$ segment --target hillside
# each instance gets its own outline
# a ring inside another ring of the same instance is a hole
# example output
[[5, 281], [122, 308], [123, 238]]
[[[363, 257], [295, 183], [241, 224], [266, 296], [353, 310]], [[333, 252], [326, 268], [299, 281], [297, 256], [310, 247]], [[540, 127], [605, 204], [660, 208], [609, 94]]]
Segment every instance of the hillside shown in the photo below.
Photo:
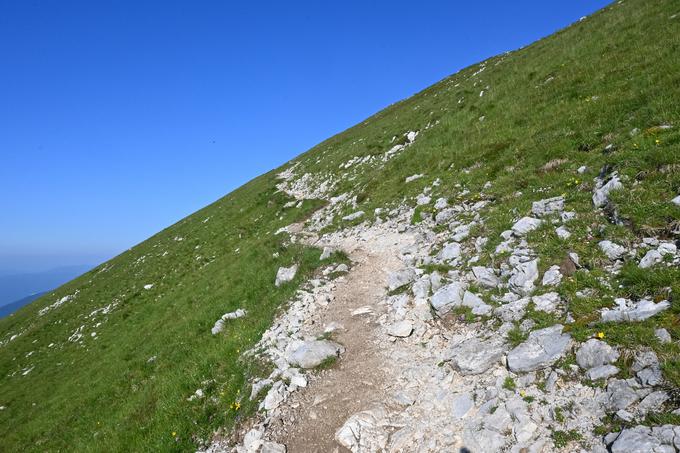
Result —
[[680, 383], [680, 243], [680, 4], [672, 0], [624, 0], [524, 49], [493, 57], [453, 75], [324, 142], [78, 278], [49, 293], [0, 322], [0, 451], [224, 451], [239, 443], [239, 451], [328, 451], [340, 447], [355, 451], [520, 451], [607, 451], [672, 451], [680, 442], [678, 387]]

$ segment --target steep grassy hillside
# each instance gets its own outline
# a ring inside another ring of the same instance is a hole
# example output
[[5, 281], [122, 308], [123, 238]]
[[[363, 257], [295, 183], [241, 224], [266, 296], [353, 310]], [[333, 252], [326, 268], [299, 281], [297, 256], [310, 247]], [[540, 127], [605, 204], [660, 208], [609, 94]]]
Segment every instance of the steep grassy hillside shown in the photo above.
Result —
[[[641, 270], [632, 262], [624, 265], [613, 285], [602, 285], [604, 257], [596, 244], [603, 236], [627, 244], [646, 236], [676, 239], [680, 231], [680, 208], [670, 202], [680, 191], [680, 4], [675, 0], [625, 0], [524, 49], [495, 57], [450, 77], [321, 144], [294, 160], [295, 173], [318, 183], [328, 197], [348, 194], [325, 231], [376, 218], [375, 209], [402, 204], [415, 205], [414, 197], [439, 178], [438, 196], [467, 189], [470, 200], [489, 180], [495, 200], [484, 226], [488, 250], [494, 250], [516, 217], [528, 213], [534, 200], [564, 194], [570, 207], [579, 212], [567, 241], [557, 241], [547, 224], [527, 237], [541, 256], [541, 266], [559, 261], [569, 249], [577, 252], [588, 272], [577, 272], [559, 288], [564, 299], [573, 300], [571, 334], [581, 341], [601, 329], [615, 345], [652, 345], [664, 360], [664, 374], [676, 386], [680, 385], [680, 349], [676, 344], [661, 346], [652, 334], [655, 327], [666, 326], [674, 339], [680, 338], [680, 270], [673, 266]], [[253, 410], [255, 405], [240, 397], [250, 392], [247, 377], [267, 366], [239, 359], [241, 352], [252, 346], [272, 320], [276, 310], [318, 266], [319, 251], [286, 242], [286, 234], [273, 234], [281, 227], [308, 217], [322, 202], [311, 200], [284, 208], [289, 199], [276, 191], [275, 171], [257, 179], [107, 263], [34, 302], [0, 324], [0, 450], [139, 451], [192, 450], [214, 430]], [[597, 311], [619, 296], [669, 299], [673, 307], [664, 314], [638, 324], [597, 325]], [[619, 172], [625, 189], [611, 194], [613, 212], [605, 213], [592, 209], [593, 180], [605, 165]], [[239, 308], [249, 310], [246, 317], [228, 322], [224, 334], [212, 336], [209, 329], [222, 314]], [[294, 282], [275, 288], [276, 269], [295, 262], [302, 266]], [[599, 292], [576, 302], [575, 293], [594, 286]], [[342, 216], [361, 209], [367, 214], [359, 220], [343, 221]], [[206, 398], [186, 401], [198, 387], [206, 388]], [[557, 321], [536, 313], [538, 327]], [[416, 209], [412, 222], [429, 213], [427, 206]], [[409, 146], [389, 154], [400, 142]], [[412, 144], [405, 134], [418, 131]], [[406, 184], [406, 176], [424, 175]]]

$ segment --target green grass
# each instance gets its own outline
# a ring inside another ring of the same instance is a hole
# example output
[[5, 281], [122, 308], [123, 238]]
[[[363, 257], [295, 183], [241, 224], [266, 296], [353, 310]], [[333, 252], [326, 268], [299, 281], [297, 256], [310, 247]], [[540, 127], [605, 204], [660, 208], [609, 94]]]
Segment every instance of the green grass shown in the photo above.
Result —
[[553, 441], [556, 448], [562, 448], [566, 446], [571, 442], [576, 441], [582, 439], [582, 435], [578, 431], [574, 430], [566, 431], [558, 431], [560, 430], [552, 432]]
[[[653, 335], [654, 327], [665, 326], [675, 339], [680, 338], [679, 270], [659, 267], [643, 271], [628, 262], [616, 280], [601, 270], [608, 263], [596, 245], [604, 237], [627, 245], [649, 235], [672, 239], [679, 224], [680, 208], [669, 203], [680, 191], [680, 58], [680, 19], [669, 19], [679, 11], [675, 0], [630, 0], [612, 5], [576, 24], [520, 50], [497, 56], [465, 69], [316, 146], [290, 163], [300, 163], [296, 171], [335, 179], [334, 196], [349, 192], [357, 197], [357, 207], [345, 207], [342, 215], [361, 209], [365, 218], [343, 223], [338, 215], [327, 231], [373, 219], [375, 209], [414, 203], [413, 198], [438, 178], [441, 182], [429, 196], [448, 198], [451, 203], [484, 199], [493, 201], [481, 213], [486, 222], [474, 232], [489, 238], [479, 263], [497, 265], [500, 258], [489, 256], [514, 220], [530, 213], [532, 201], [563, 194], [578, 218], [567, 225], [573, 236], [562, 242], [549, 224], [533, 232], [526, 238], [539, 255], [541, 271], [561, 262], [570, 250], [578, 253], [586, 269], [564, 279], [559, 290], [576, 322], [566, 327], [579, 342], [603, 330], [607, 342], [626, 348], [648, 345], [659, 353], [665, 375], [674, 386], [680, 386], [680, 351], [677, 345], [660, 345]], [[240, 356], [260, 338], [280, 307], [319, 265], [319, 251], [286, 243], [287, 235], [272, 235], [278, 228], [306, 218], [325, 202], [306, 200], [301, 208], [282, 208], [288, 199], [275, 191], [274, 172], [267, 173], [128, 251], [0, 321], [0, 406], [0, 451], [192, 451], [218, 427], [232, 426], [254, 411], [257, 403], [247, 401], [249, 376], [266, 374], [267, 364]], [[599, 309], [611, 305], [615, 297], [668, 298], [672, 309], [643, 323], [598, 324]], [[611, 195], [625, 226], [615, 226], [591, 205], [593, 179], [606, 163], [619, 172], [626, 190]], [[417, 129], [416, 141], [386, 163], [371, 163], [340, 170], [339, 165], [357, 156], [379, 156]], [[209, 330], [222, 313], [246, 307], [249, 316], [228, 322], [224, 333], [213, 337]], [[295, 262], [301, 266], [295, 281], [276, 289], [273, 284], [276, 268]], [[40, 317], [37, 311], [78, 290], [76, 298]], [[527, 314], [541, 326], [563, 320], [531, 310]], [[87, 319], [91, 311], [115, 303], [114, 311]], [[66, 340], [84, 324], [82, 345]], [[413, 214], [413, 223], [421, 222], [430, 209], [422, 206]], [[200, 387], [208, 396], [192, 402], [185, 400]], [[446, 273], [450, 267], [431, 265], [425, 270]], [[405, 177], [418, 173], [426, 176], [406, 184]], [[577, 291], [593, 290], [589, 297], [577, 298]], [[582, 176], [575, 172], [582, 164], [589, 168]], [[569, 432], [554, 439], [574, 440]], [[608, 144], [616, 145], [612, 153], [603, 152]], [[522, 337], [515, 331], [511, 339], [515, 344]], [[675, 127], [660, 131], [659, 124], [670, 124]], [[231, 407], [236, 400], [242, 402], [238, 411]], [[21, 370], [35, 366], [24, 377]], [[480, 86], [489, 88], [479, 97]]]
[[[146, 450], [194, 450], [197, 439], [207, 439], [219, 426], [228, 426], [257, 408], [244, 397], [250, 393], [246, 377], [267, 373], [267, 364], [241, 359], [241, 353], [252, 346], [271, 322], [278, 306], [293, 295], [298, 283], [320, 266], [319, 250], [284, 244], [285, 237], [270, 234], [278, 228], [307, 215], [320, 204], [310, 201], [298, 209], [282, 210], [286, 198], [273, 192], [273, 175], [268, 174], [19, 311], [15, 315], [0, 321], [4, 339], [21, 331], [21, 336], [0, 348], [0, 403], [8, 408], [0, 413], [3, 451], [36, 450], [105, 451]], [[300, 263], [300, 271], [295, 281], [276, 289], [273, 284], [277, 266]], [[222, 314], [239, 308], [249, 310], [246, 317], [226, 322], [225, 332], [213, 337], [209, 329]], [[78, 289], [77, 298], [38, 317], [37, 310]], [[115, 301], [118, 305], [111, 313], [88, 319], [90, 312]], [[68, 337], [81, 325], [85, 325], [82, 344], [69, 342]], [[189, 402], [187, 398], [198, 388], [205, 390], [205, 398]], [[26, 376], [16, 372], [30, 366], [36, 367]], [[145, 284], [155, 284], [149, 291], [142, 288]], [[237, 410], [231, 405], [238, 401], [242, 406]]]

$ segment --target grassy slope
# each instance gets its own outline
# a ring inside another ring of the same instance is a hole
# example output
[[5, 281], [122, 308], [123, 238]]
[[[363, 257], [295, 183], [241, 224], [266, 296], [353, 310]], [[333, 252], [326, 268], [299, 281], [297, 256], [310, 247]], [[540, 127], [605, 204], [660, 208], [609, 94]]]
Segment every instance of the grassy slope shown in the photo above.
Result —
[[[421, 131], [414, 144], [382, 168], [357, 172], [355, 180], [340, 183], [336, 191], [360, 194], [359, 208], [369, 213], [373, 208], [400, 202], [437, 178], [443, 180], [438, 195], [452, 195], [458, 183], [475, 193], [490, 179], [497, 202], [488, 212], [484, 233], [490, 237], [489, 251], [498, 243], [498, 233], [511, 225], [513, 219], [528, 213], [533, 200], [565, 193], [569, 208], [580, 212], [568, 242], [558, 241], [547, 227], [533, 233], [529, 239], [541, 254], [543, 269], [558, 261], [569, 248], [577, 251], [592, 270], [591, 275], [580, 272], [561, 286], [577, 321], [572, 332], [581, 339], [602, 328], [610, 341], [630, 345], [642, 343], [658, 348], [651, 331], [656, 324], [664, 325], [678, 338], [680, 275], [676, 269], [639, 272], [634, 266], [626, 266], [620, 280], [624, 287], [604, 288], [593, 280], [604, 261], [595, 244], [603, 236], [625, 242], [648, 234], [670, 237], [680, 215], [680, 209], [668, 203], [680, 190], [680, 38], [680, 7], [677, 1], [626, 0], [527, 48], [488, 60], [484, 71], [474, 77], [480, 66], [470, 67], [321, 144], [296, 159], [303, 171], [338, 175], [338, 165], [353, 157], [381, 153], [390, 148], [392, 137], [413, 129]], [[285, 198], [273, 194], [273, 172], [259, 178], [122, 255], [21, 310], [16, 316], [0, 321], [0, 341], [23, 330], [23, 335], [0, 349], [0, 404], [9, 408], [0, 412], [0, 449], [73, 450], [189, 450], [215, 428], [252, 409], [246, 404], [237, 412], [228, 406], [249, 390], [243, 381], [253, 365], [238, 361], [239, 352], [253, 343], [270, 322], [277, 306], [294, 292], [295, 283], [275, 290], [272, 279], [278, 266], [300, 260], [305, 274], [313, 271], [318, 255], [309, 250], [284, 246], [271, 232], [309, 213], [316, 205], [308, 201], [302, 209], [282, 210]], [[633, 326], [589, 326], [597, 308], [611, 304], [611, 296], [642, 295], [672, 298], [673, 308], [658, 318]], [[630, 220], [630, 227], [614, 226], [591, 208], [592, 179], [605, 162], [615, 166], [624, 177], [625, 191], [614, 196], [622, 216]], [[212, 338], [208, 330], [222, 313], [241, 307], [249, 308], [251, 315], [229, 325], [227, 334]], [[663, 349], [666, 374], [676, 385], [680, 383], [680, 352], [675, 346]], [[120, 303], [99, 328], [83, 316], [113, 301]], [[186, 398], [209, 378], [216, 382], [206, 387], [215, 401], [186, 402]], [[76, 299], [38, 318], [37, 311], [79, 288]], [[65, 341], [81, 324], [86, 324], [83, 346]], [[575, 300], [576, 290], [594, 286], [598, 289], [591, 299]], [[404, 185], [405, 176], [423, 172], [426, 178]], [[541, 168], [554, 158], [567, 160], [547, 171]], [[649, 129], [664, 123], [676, 125], [669, 132]], [[30, 365], [36, 368], [25, 376], [11, 374]], [[581, 164], [590, 168], [584, 176], [574, 172]], [[610, 142], [617, 147], [613, 153], [602, 153]], [[643, 131], [633, 138], [628, 134], [634, 127]], [[141, 289], [146, 283], [155, 283], [151, 290]]]

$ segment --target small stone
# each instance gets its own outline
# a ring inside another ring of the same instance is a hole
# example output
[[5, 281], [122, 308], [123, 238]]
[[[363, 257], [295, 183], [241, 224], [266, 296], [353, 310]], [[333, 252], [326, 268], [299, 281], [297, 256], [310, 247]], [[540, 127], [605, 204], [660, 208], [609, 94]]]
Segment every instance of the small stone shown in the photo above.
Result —
[[657, 438], [652, 435], [652, 430], [648, 427], [639, 425], [635, 427], [623, 430], [619, 435], [611, 446], [611, 453], [628, 453], [655, 452], [653, 453], [671, 452], [676, 451], [672, 445], [665, 445], [669, 448], [664, 448], [664, 444]]
[[655, 391], [646, 396], [638, 405], [638, 411], [644, 415], [651, 411], [657, 411], [670, 397], [666, 392], [662, 391]]
[[614, 261], [619, 259], [626, 253], [626, 249], [624, 247], [607, 240], [602, 241], [598, 244], [600, 248], [610, 260]]
[[677, 206], [680, 206], [680, 195], [671, 200], [671, 202]]
[[619, 190], [623, 189], [623, 185], [620, 180], [617, 174], [615, 172], [607, 183], [599, 185], [604, 181], [598, 180], [598, 188], [594, 192], [592, 199], [594, 205], [599, 208], [604, 206], [608, 201], [608, 196], [612, 191]]
[[425, 195], [421, 195], [417, 197], [416, 202], [417, 205], [420, 206], [429, 204], [431, 201], [431, 197]]
[[677, 247], [674, 243], [670, 242], [662, 242], [664, 243], [659, 244], [658, 250], [661, 255], [668, 255], [666, 254], [674, 255], [677, 251]]
[[616, 366], [612, 365], [603, 365], [598, 367], [590, 368], [586, 373], [587, 378], [593, 381], [600, 379], [605, 379], [618, 374], [620, 370]]
[[440, 210], [445, 208], [448, 206], [448, 202], [446, 198], [441, 198], [437, 199], [434, 205], [434, 207], [436, 210]]
[[560, 284], [563, 277], [560, 271], [560, 266], [553, 265], [546, 271], [543, 277], [542, 282], [542, 286], [557, 286]]
[[350, 214], [343, 217], [342, 216], [342, 220], [348, 221], [352, 221], [357, 219], [361, 217], [365, 214], [364, 211], [357, 211], [355, 212]]
[[484, 302], [479, 296], [469, 291], [465, 291], [463, 298], [462, 305], [468, 307], [472, 308], [472, 313], [476, 315], [487, 315], [492, 311], [492, 307]]
[[643, 269], [651, 267], [656, 264], [661, 262], [663, 260], [663, 256], [661, 254], [658, 250], [649, 250], [645, 255], [639, 262], [638, 266]]
[[447, 244], [440, 252], [437, 256], [437, 259], [444, 261], [449, 261], [460, 257], [461, 253], [461, 244], [454, 242], [453, 243]]
[[523, 217], [512, 226], [512, 230], [514, 234], [518, 236], [522, 236], [540, 227], [542, 220], [530, 217]]
[[451, 414], [454, 419], [460, 419], [465, 417], [474, 406], [474, 401], [470, 394], [465, 393], [457, 396], [453, 398], [452, 405], [452, 409]]
[[391, 325], [388, 329], [387, 333], [391, 336], [398, 337], [406, 337], [410, 336], [413, 330], [413, 326], [411, 322], [407, 320], [403, 320]]
[[325, 260], [329, 258], [333, 252], [331, 248], [325, 246], [320, 257], [320, 260]]
[[582, 174], [586, 172], [587, 171], [587, 167], [585, 165], [578, 168], [577, 171], [578, 174]]
[[551, 292], [541, 295], [532, 297], [532, 301], [534, 304], [536, 310], [542, 311], [550, 313], [557, 311], [561, 301], [559, 294], [555, 292]]
[[386, 410], [381, 407], [377, 407], [370, 410], [362, 411], [351, 416], [335, 434], [336, 441], [342, 446], [353, 452], [371, 452], [384, 451], [387, 445], [388, 437], [389, 433], [385, 429], [383, 422], [387, 415]]
[[482, 286], [493, 289], [497, 288], [499, 286], [500, 282], [499, 278], [495, 274], [492, 269], [484, 267], [478, 266], [474, 266], [472, 270], [476, 282]]
[[510, 322], [518, 321], [524, 317], [526, 309], [531, 298], [523, 298], [512, 302], [511, 302], [496, 308], [494, 311], [495, 315], [501, 318], [503, 321]]
[[672, 341], [671, 335], [669, 333], [665, 328], [660, 328], [655, 330], [655, 335], [659, 341], [663, 344], [671, 343]]
[[560, 239], [564, 240], [568, 239], [571, 235], [571, 233], [563, 226], [559, 226], [561, 227], [556, 228], [555, 232]]
[[389, 291], [393, 291], [414, 281], [416, 277], [416, 274], [413, 268], [410, 268], [399, 271], [390, 273], [388, 276], [388, 287]]
[[464, 375], [475, 375], [483, 373], [496, 363], [499, 363], [504, 354], [507, 349], [507, 345], [501, 340], [497, 339], [482, 340], [476, 337], [473, 337], [451, 347], [447, 355], [453, 368]]
[[618, 298], [614, 300], [617, 305], [616, 309], [609, 309], [605, 308], [601, 310], [601, 318], [603, 322], [641, 321], [649, 318], [669, 308], [671, 304], [666, 300], [655, 303], [647, 299], [642, 300], [636, 303], [623, 298]]
[[298, 269], [298, 265], [294, 265], [288, 268], [284, 267], [280, 267], [277, 272], [275, 282], [275, 286], [278, 287], [285, 283], [293, 280], [296, 274]]
[[564, 197], [559, 196], [551, 198], [538, 201], [532, 203], [532, 214], [540, 217], [557, 213], [562, 212], [564, 208]]
[[619, 352], [603, 341], [595, 339], [590, 339], [583, 344], [576, 352], [576, 361], [580, 367], [586, 370], [615, 362], [619, 357]]
[[453, 282], [439, 289], [431, 298], [430, 302], [433, 308], [440, 314], [448, 313], [451, 309], [462, 304], [464, 292], [465, 292], [466, 286], [459, 282]]
[[329, 358], [338, 356], [344, 351], [344, 347], [334, 342], [326, 340], [314, 340], [305, 342], [289, 355], [286, 360], [293, 366], [298, 366], [306, 369], [313, 368], [319, 365]]
[[508, 283], [512, 289], [523, 295], [528, 295], [533, 291], [535, 282], [539, 275], [538, 270], [538, 259], [518, 264], [513, 271]]
[[612, 379], [607, 386], [607, 405], [611, 411], [625, 409], [632, 404], [639, 400], [640, 396], [634, 386], [640, 386], [633, 380]]
[[508, 366], [511, 371], [516, 372], [525, 372], [537, 370], [551, 365], [563, 356], [564, 356], [571, 346], [571, 336], [567, 333], [562, 333], [563, 326], [558, 324], [553, 326], [531, 332], [527, 340], [509, 352], [507, 356]]

